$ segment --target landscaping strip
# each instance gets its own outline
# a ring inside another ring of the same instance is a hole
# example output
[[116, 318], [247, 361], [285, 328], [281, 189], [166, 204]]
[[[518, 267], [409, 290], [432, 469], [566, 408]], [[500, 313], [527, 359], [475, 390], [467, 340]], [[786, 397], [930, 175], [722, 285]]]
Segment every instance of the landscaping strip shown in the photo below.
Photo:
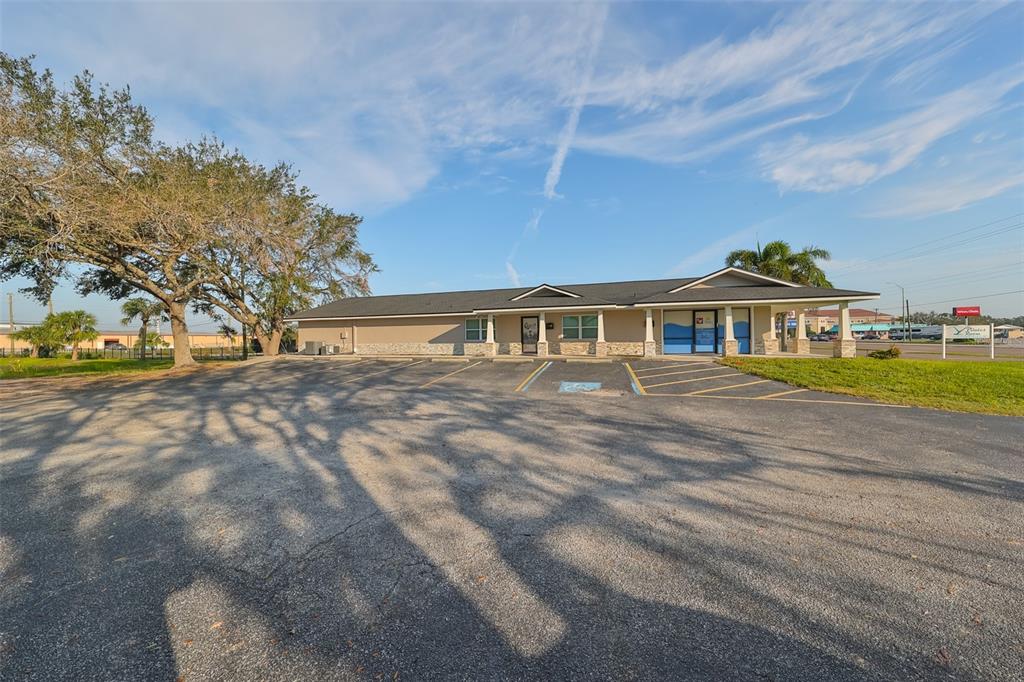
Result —
[[892, 360], [878, 360], [867, 358], [834, 359], [729, 357], [721, 359], [721, 363], [743, 372], [786, 383], [801, 388], [863, 397], [885, 402], [963, 412], [1024, 416], [1024, 365], [1013, 362], [964, 362], [896, 359]]

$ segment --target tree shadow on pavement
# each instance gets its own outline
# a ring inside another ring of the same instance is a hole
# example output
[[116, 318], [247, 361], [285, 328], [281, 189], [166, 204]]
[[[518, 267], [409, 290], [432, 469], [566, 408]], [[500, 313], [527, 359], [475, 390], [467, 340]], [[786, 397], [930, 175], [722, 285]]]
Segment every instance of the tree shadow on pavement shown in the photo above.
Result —
[[[344, 370], [298, 363], [266, 363], [151, 381], [91, 385], [75, 391], [0, 401], [4, 416], [0, 465], [0, 675], [5, 679], [195, 679], [594, 677], [785, 678], [849, 679], [933, 676], [939, 672], [979, 678], [1013, 660], [984, 631], [960, 633], [976, 608], [995, 624], [1011, 617], [1006, 600], [1021, 597], [1013, 566], [1020, 551], [1005, 543], [982, 546], [959, 530], [973, 521], [941, 518], [953, 531], [934, 536], [920, 526], [918, 505], [944, 495], [949, 516], [982, 507], [999, 516], [1021, 510], [1021, 481], [997, 474], [910, 470], [860, 452], [837, 454], [821, 448], [771, 444], [772, 417], [740, 427], [687, 414], [658, 401], [571, 399], [536, 400], [505, 392], [402, 391], [348, 382]], [[923, 614], [952, 580], [971, 590], [970, 608], [949, 600], [941, 628]], [[972, 647], [984, 668], [938, 654]]]

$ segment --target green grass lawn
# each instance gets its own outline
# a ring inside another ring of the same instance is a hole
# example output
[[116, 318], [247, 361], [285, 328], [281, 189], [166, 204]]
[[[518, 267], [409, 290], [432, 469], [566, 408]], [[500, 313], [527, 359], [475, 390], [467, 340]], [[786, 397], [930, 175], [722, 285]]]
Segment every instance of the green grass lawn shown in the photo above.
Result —
[[1024, 416], [1024, 363], [915, 360], [878, 360], [867, 358], [836, 359], [739, 358], [723, 358], [722, 363], [744, 372], [810, 389], [860, 396], [890, 403], [930, 407], [955, 411]]
[[66, 375], [136, 372], [169, 369], [173, 364], [173, 360], [145, 360], [112, 358], [100, 359], [87, 359], [72, 361], [66, 358], [0, 358], [0, 379], [14, 379]]

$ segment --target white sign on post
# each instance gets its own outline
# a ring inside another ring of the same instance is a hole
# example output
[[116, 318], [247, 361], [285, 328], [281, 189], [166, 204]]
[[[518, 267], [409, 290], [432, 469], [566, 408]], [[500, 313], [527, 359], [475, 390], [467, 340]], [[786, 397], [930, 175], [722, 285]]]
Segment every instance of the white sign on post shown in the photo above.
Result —
[[990, 342], [990, 358], [994, 360], [994, 324], [986, 325], [943, 325], [942, 330], [942, 358], [946, 359], [946, 340], [979, 340], [988, 339]]

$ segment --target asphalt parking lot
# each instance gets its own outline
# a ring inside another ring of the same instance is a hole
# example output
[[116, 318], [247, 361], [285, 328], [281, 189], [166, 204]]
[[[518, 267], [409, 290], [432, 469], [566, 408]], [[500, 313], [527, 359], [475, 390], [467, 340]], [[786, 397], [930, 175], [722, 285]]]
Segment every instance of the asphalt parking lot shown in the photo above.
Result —
[[1024, 652], [1024, 475], [1021, 419], [809, 399], [768, 384], [695, 392], [755, 380], [742, 374], [677, 384], [703, 375], [684, 363], [349, 362], [326, 360], [264, 362], [156, 378], [0, 384], [0, 679], [110, 679], [198, 680], [594, 678], [605, 679], [1019, 679]]

